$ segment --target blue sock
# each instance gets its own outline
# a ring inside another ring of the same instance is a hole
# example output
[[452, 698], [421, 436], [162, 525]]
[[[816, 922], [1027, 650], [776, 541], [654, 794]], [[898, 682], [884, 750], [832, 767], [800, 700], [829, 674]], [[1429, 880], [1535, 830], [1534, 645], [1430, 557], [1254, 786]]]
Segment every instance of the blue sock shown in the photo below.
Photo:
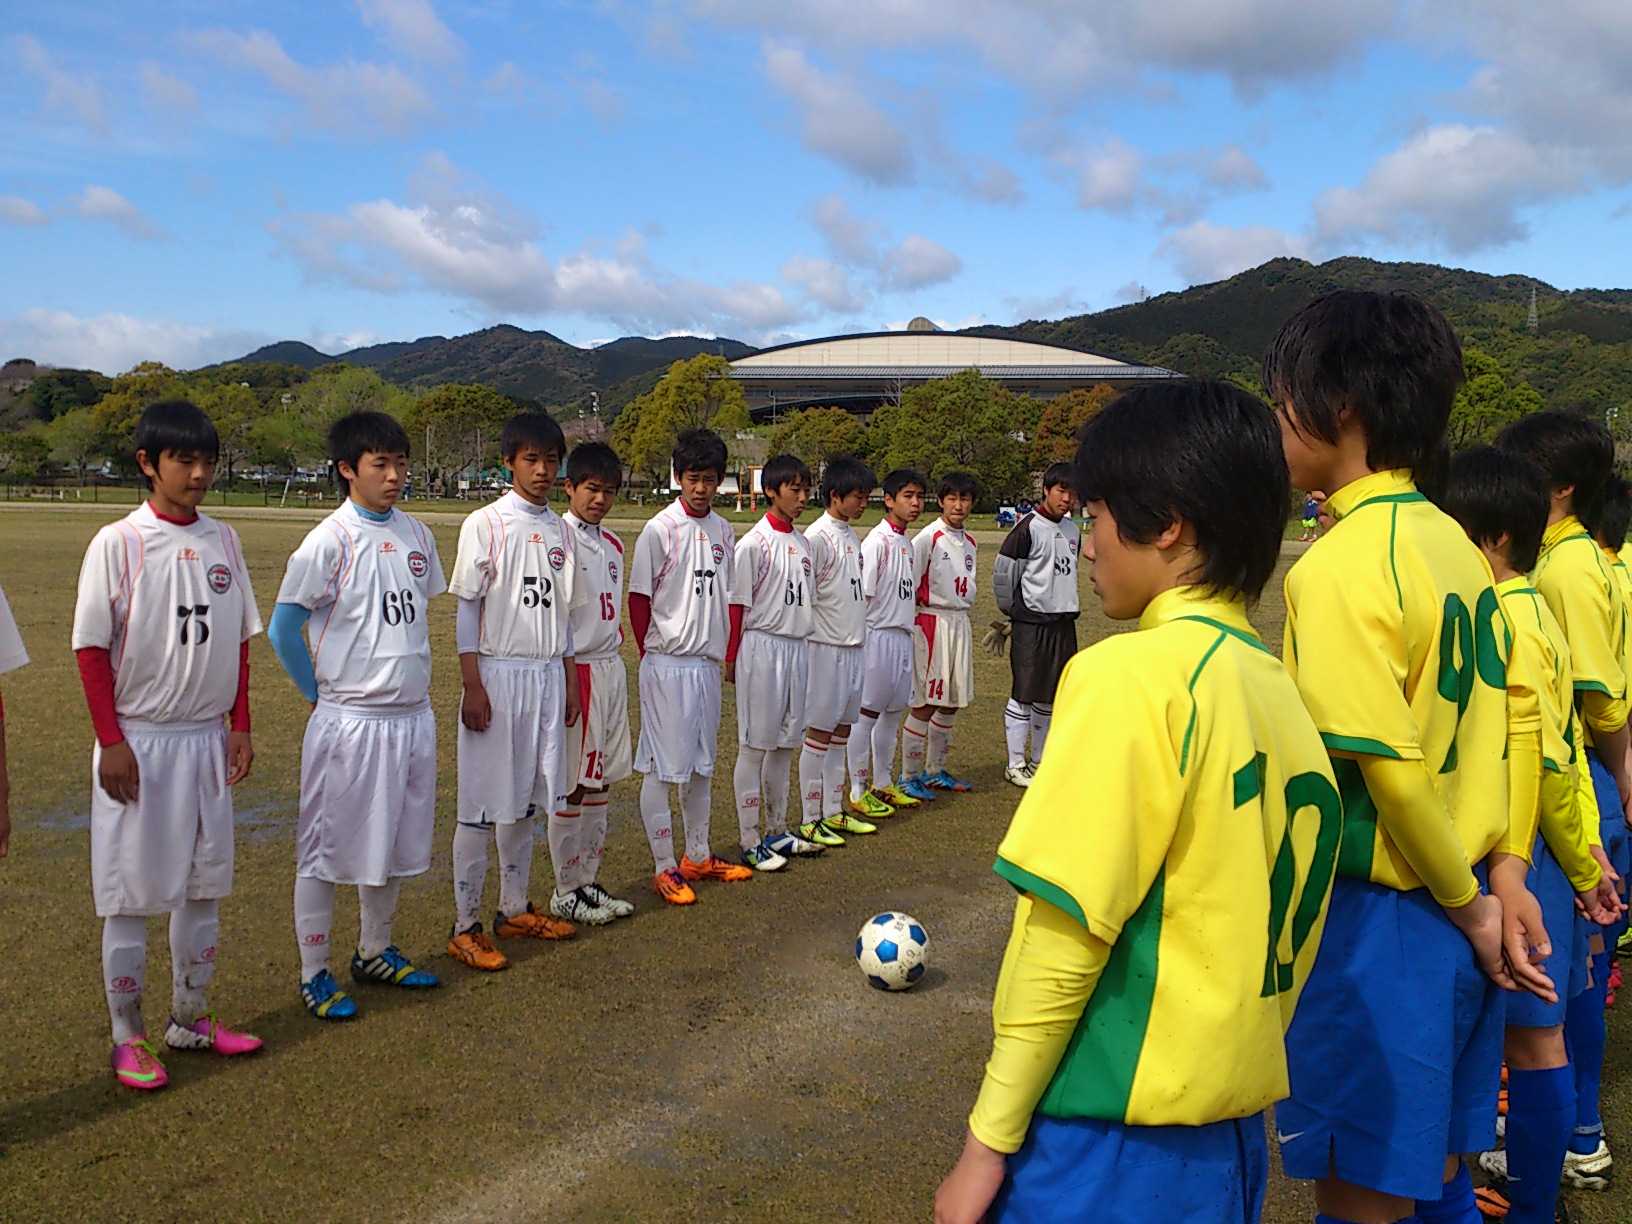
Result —
[[1465, 1164], [1459, 1162], [1456, 1176], [1444, 1185], [1442, 1197], [1436, 1202], [1417, 1200], [1415, 1218], [1423, 1224], [1481, 1224], [1481, 1217], [1479, 1213], [1469, 1172]]
[[1506, 1219], [1512, 1224], [1553, 1224], [1564, 1153], [1572, 1138], [1575, 1114], [1575, 1074], [1569, 1066], [1546, 1070], [1509, 1070], [1509, 1109], [1506, 1128], [1508, 1174], [1507, 1194], [1512, 1206]]
[[1599, 1114], [1599, 1096], [1606, 1036], [1604, 1000], [1607, 989], [1608, 955], [1606, 951], [1591, 957], [1593, 985], [1567, 1004], [1565, 1029], [1566, 1045], [1574, 1072], [1576, 1101], [1575, 1132], [1570, 1143], [1570, 1150], [1583, 1154], [1594, 1151], [1601, 1137], [1602, 1123]]
[[[1323, 1214], [1317, 1212], [1314, 1219], [1315, 1224], [1353, 1224], [1353, 1222], [1336, 1217]], [[1420, 1217], [1414, 1216], [1395, 1222], [1397, 1224], [1419, 1224]]]

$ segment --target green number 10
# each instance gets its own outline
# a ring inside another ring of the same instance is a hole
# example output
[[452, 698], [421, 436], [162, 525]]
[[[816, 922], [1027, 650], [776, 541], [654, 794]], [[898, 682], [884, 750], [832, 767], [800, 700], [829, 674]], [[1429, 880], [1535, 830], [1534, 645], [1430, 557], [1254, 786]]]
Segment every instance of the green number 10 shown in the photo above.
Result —
[[[1471, 617], [1466, 605], [1454, 591], [1447, 595], [1443, 611], [1439, 648], [1439, 669], [1436, 688], [1441, 698], [1456, 705], [1458, 726], [1468, 706], [1476, 678], [1488, 686], [1503, 691], [1507, 688], [1506, 657], [1511, 644], [1510, 634], [1499, 610], [1498, 597], [1492, 588], [1486, 587], [1481, 593]], [[1457, 746], [1454, 738], [1440, 770], [1443, 775], [1457, 768]], [[1495, 627], [1500, 622], [1504, 641], [1498, 645]]]

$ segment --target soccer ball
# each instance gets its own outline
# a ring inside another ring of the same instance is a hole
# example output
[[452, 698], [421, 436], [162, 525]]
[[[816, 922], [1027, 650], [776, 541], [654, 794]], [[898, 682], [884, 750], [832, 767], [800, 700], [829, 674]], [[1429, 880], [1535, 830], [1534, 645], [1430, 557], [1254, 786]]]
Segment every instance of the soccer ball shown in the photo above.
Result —
[[923, 927], [909, 915], [893, 911], [880, 914], [868, 920], [859, 933], [855, 945], [856, 961], [870, 984], [880, 990], [897, 991], [908, 989], [922, 978], [928, 963], [928, 939]]

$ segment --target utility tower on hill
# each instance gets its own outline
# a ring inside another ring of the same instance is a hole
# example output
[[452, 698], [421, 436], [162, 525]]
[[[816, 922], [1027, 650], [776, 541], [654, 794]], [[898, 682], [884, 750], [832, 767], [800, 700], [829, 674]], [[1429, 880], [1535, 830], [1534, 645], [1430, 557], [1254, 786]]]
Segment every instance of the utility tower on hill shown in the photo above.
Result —
[[1531, 292], [1526, 325], [1528, 330], [1533, 334], [1539, 332], [1539, 324], [1537, 308], [1537, 293], [1536, 288], [1533, 284]]

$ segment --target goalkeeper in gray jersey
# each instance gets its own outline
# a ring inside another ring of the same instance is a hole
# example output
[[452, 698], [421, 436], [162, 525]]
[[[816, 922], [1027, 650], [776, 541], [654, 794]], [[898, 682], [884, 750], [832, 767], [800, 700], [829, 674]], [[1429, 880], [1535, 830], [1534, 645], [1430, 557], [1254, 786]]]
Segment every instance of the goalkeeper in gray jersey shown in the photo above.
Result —
[[1059, 677], [1077, 649], [1076, 622], [1080, 609], [1077, 567], [1080, 540], [1078, 526], [1068, 518], [1075, 504], [1069, 463], [1053, 463], [1043, 474], [1043, 496], [1034, 511], [1021, 518], [1003, 542], [994, 568], [993, 585], [998, 609], [1011, 623], [997, 622], [988, 639], [1000, 654], [1005, 632], [1011, 640], [1012, 689], [1004, 715], [1008, 760], [1005, 777], [1016, 786], [1028, 787], [1037, 763], [1041, 759]]

